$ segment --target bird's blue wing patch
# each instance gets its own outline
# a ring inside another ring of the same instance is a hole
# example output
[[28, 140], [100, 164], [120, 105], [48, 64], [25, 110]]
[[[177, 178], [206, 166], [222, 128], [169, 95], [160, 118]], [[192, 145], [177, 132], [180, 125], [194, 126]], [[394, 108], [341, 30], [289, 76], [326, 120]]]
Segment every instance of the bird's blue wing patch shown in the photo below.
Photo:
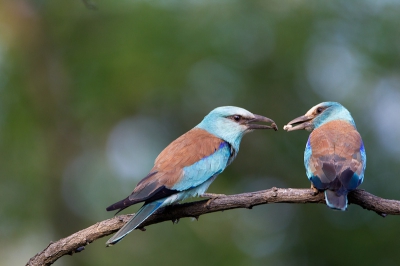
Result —
[[313, 174], [309, 166], [309, 162], [312, 154], [312, 149], [310, 143], [310, 136], [306, 144], [304, 155], [304, 163], [306, 171], [307, 176], [310, 181], [312, 181], [311, 179], [313, 176]]
[[231, 147], [227, 142], [223, 142], [216, 151], [212, 154], [189, 166], [183, 167], [183, 176], [180, 181], [175, 184], [171, 189], [181, 191], [193, 188], [198, 186], [202, 184], [215, 175], [221, 173], [225, 168], [231, 156]]
[[360, 151], [361, 155], [361, 160], [363, 164], [363, 171], [362, 171], [360, 176], [359, 177], [359, 184], [361, 184], [363, 182], [365, 169], [366, 169], [366, 162], [367, 158], [366, 157], [366, 153], [364, 145], [362, 139], [361, 141]]

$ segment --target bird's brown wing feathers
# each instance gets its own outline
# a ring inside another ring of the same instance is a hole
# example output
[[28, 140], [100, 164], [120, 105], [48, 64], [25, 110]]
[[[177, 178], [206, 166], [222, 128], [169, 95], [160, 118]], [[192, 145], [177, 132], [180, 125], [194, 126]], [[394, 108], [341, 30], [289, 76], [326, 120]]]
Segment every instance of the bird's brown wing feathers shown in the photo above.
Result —
[[144, 201], [153, 201], [177, 193], [178, 191], [171, 189], [183, 176], [183, 168], [189, 166], [206, 157], [214, 153], [224, 141], [202, 129], [194, 128], [178, 138], [166, 147], [159, 155], [156, 159], [154, 166], [148, 175], [138, 183], [130, 196], [108, 207], [108, 211], [119, 209], [123, 209], [133, 204]]
[[360, 135], [352, 125], [344, 121], [332, 121], [314, 130], [310, 136], [310, 142], [312, 149], [312, 155], [310, 159], [309, 164], [311, 170], [315, 176], [318, 176], [322, 184], [332, 189], [339, 189], [340, 186], [344, 185], [345, 187], [352, 177], [354, 173], [361, 174], [362, 170], [362, 165], [360, 149], [362, 143]]

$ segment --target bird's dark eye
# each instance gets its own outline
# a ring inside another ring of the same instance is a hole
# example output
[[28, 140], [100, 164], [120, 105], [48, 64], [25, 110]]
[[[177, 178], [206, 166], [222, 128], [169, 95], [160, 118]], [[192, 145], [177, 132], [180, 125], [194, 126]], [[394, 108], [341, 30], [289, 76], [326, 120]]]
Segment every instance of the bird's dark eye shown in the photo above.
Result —
[[234, 114], [233, 119], [237, 122], [241, 120], [241, 116], [239, 115], [235, 115]]
[[318, 115], [319, 114], [323, 112], [321, 111], [325, 110], [321, 107], [318, 107], [316, 111]]

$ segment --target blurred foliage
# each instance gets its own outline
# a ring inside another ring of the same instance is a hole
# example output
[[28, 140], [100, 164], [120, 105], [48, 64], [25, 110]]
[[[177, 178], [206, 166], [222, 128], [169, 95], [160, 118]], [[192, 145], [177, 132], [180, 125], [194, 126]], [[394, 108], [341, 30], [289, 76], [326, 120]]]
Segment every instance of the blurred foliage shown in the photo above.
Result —
[[[321, 101], [339, 101], [351, 111], [364, 140], [368, 158], [366, 177], [362, 188], [381, 197], [399, 199], [400, 125], [397, 121], [400, 113], [400, 1], [304, 1], [174, 0], [118, 1], [90, 0], [98, 9], [91, 10], [81, 1], [46, 1], [0, 0], [0, 202], [0, 265], [22, 265], [49, 243], [113, 215], [105, 211], [105, 207], [127, 195], [150, 168], [155, 157], [168, 143], [197, 124], [213, 108], [223, 105], [235, 105], [274, 119], [280, 127]], [[105, 239], [91, 244], [80, 254], [60, 259], [56, 265], [260, 265], [398, 265], [399, 217], [384, 218], [353, 205], [345, 212], [335, 212], [322, 205], [298, 205], [282, 204], [261, 206], [250, 210], [237, 210], [203, 216], [198, 222], [185, 219], [175, 225], [165, 223], [149, 227], [145, 233], [135, 231], [115, 247], [104, 249]], [[309, 187], [303, 164], [303, 152], [308, 132], [253, 132], [244, 138], [238, 158], [210, 187], [209, 192], [230, 194], [279, 187]], [[134, 212], [138, 207], [132, 207], [125, 212]]]

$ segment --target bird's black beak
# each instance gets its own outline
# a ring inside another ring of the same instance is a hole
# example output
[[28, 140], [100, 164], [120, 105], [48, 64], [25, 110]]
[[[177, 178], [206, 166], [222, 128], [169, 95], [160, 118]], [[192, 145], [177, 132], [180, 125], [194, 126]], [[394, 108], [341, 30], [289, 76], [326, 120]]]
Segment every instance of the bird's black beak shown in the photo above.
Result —
[[[248, 130], [261, 129], [273, 129], [276, 131], [279, 129], [273, 120], [266, 117], [254, 114], [254, 118], [247, 121], [247, 124]], [[252, 124], [256, 122], [262, 122], [271, 123], [271, 125], [256, 124]]]
[[292, 120], [286, 125], [285, 125], [283, 129], [289, 132], [289, 131], [300, 130], [304, 129], [309, 130], [311, 129], [313, 125], [312, 126], [311, 120], [315, 117], [311, 116], [305, 115], [296, 118]]

